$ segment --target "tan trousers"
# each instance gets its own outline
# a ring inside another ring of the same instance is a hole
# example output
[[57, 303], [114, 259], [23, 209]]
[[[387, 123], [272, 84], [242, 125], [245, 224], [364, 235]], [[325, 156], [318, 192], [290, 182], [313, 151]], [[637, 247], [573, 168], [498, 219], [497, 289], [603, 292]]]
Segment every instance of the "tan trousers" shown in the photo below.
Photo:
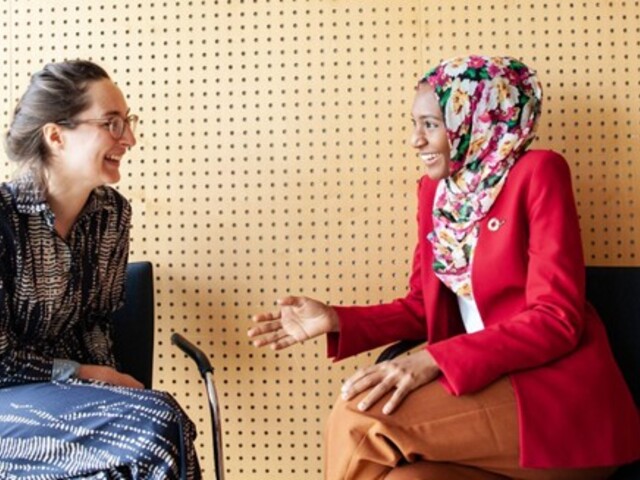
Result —
[[332, 480], [488, 480], [508, 478], [526, 480], [593, 480], [606, 478], [616, 469], [604, 468], [571, 470], [561, 469], [527, 469], [519, 466], [519, 430], [515, 397], [509, 379], [502, 379], [476, 394], [456, 397], [447, 393], [438, 381], [426, 385], [411, 393], [392, 415], [384, 415], [381, 411], [384, 399], [365, 412], [357, 411], [356, 404], [364, 397], [365, 393], [349, 401], [338, 400], [331, 414], [326, 431], [325, 480]]

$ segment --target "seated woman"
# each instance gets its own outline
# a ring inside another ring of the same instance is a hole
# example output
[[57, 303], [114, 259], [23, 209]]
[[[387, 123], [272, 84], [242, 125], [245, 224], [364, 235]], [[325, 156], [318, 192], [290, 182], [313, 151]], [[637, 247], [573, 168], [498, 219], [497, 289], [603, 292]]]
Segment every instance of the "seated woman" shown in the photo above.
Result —
[[142, 383], [117, 369], [112, 349], [110, 314], [122, 305], [132, 209], [124, 197], [106, 185], [120, 180], [120, 164], [127, 150], [135, 145], [134, 130], [139, 117], [130, 113], [123, 95], [102, 68], [86, 60], [50, 64], [32, 76], [31, 82], [17, 106], [5, 140], [6, 152], [20, 167], [15, 180], [0, 185], [0, 478], [198, 479], [201, 475], [194, 447], [195, 427], [168, 393], [143, 389]]
[[472, 56], [445, 61], [427, 73], [418, 83], [412, 109], [413, 128], [411, 143], [426, 168], [418, 189], [418, 239], [407, 297], [386, 304], [362, 307], [333, 307], [305, 297], [289, 297], [279, 300], [279, 311], [254, 316], [257, 325], [248, 331], [255, 344], [279, 349], [328, 333], [329, 356], [339, 359], [401, 339], [426, 339], [429, 343], [416, 353], [362, 369], [346, 380], [328, 425], [325, 473], [328, 480], [359, 479], [580, 479], [605, 479], [616, 466], [640, 458], [640, 421], [637, 410], [610, 351], [602, 323], [585, 299], [583, 254], [568, 165], [559, 154], [546, 150], [529, 150], [541, 110], [542, 89], [535, 73], [517, 60], [507, 57]]

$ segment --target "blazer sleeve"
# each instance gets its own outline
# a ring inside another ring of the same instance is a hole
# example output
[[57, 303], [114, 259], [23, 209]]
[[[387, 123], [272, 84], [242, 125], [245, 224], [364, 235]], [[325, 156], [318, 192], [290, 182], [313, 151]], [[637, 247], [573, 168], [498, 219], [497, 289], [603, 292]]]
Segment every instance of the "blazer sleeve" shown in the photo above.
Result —
[[[528, 250], [520, 253], [527, 256], [524, 306], [507, 318], [495, 318], [495, 312], [500, 310], [500, 292], [486, 305], [476, 299], [483, 319], [494, 316], [484, 330], [471, 334], [460, 335], [426, 346], [443, 372], [445, 384], [453, 394], [459, 395], [477, 391], [506, 374], [542, 366], [571, 352], [578, 346], [584, 327], [584, 268], [578, 218], [573, 197], [569, 167], [561, 156], [548, 153], [533, 169], [528, 181], [519, 185], [526, 190], [525, 199], [528, 230]], [[474, 276], [476, 283], [483, 280]]]
[[[423, 297], [420, 247], [418, 243], [414, 251], [411, 274], [409, 278], [409, 286], [407, 295], [403, 298], [396, 299], [390, 303], [370, 306], [334, 306], [339, 318], [340, 333], [331, 333], [327, 335], [327, 352], [328, 356], [338, 360], [396, 341], [404, 339], [426, 339], [425, 309]], [[420, 209], [424, 207], [418, 202], [418, 218], [420, 218]], [[417, 188], [422, 188], [422, 181]]]

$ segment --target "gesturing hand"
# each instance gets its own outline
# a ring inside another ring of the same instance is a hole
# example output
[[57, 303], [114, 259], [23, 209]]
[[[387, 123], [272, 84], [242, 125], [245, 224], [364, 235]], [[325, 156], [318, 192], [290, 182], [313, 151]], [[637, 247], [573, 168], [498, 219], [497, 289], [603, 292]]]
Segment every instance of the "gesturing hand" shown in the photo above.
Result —
[[377, 364], [360, 370], [346, 380], [341, 389], [342, 397], [347, 400], [366, 390], [372, 389], [358, 405], [358, 409], [365, 411], [388, 392], [395, 388], [394, 392], [381, 411], [385, 414], [389, 414], [395, 410], [409, 393], [417, 388], [434, 380], [439, 374], [440, 370], [429, 352], [424, 349], [413, 354]]
[[258, 347], [269, 346], [276, 351], [332, 331], [337, 331], [338, 327], [337, 315], [334, 309], [321, 302], [305, 297], [297, 297], [291, 296], [276, 301], [280, 307], [279, 311], [255, 315], [252, 320], [258, 324], [248, 331], [248, 336], [254, 339], [253, 344]]

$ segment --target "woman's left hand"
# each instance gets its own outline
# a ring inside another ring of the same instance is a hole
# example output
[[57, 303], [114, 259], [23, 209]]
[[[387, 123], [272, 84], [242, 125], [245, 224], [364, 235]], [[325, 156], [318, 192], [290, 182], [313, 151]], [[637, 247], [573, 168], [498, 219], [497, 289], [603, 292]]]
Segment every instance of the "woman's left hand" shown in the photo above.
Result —
[[114, 368], [104, 365], [91, 365], [81, 364], [75, 376], [78, 378], [86, 380], [98, 380], [113, 385], [139, 389], [144, 389], [144, 385], [133, 377], [127, 374], [118, 371]]
[[424, 349], [409, 355], [383, 362], [358, 371], [343, 383], [341, 391], [343, 399], [347, 400], [368, 389], [372, 389], [358, 405], [358, 409], [362, 411], [366, 410], [391, 390], [396, 389], [391, 397], [386, 403], [381, 411], [385, 414], [391, 414], [411, 391], [432, 381], [439, 375], [440, 370], [429, 352]]

